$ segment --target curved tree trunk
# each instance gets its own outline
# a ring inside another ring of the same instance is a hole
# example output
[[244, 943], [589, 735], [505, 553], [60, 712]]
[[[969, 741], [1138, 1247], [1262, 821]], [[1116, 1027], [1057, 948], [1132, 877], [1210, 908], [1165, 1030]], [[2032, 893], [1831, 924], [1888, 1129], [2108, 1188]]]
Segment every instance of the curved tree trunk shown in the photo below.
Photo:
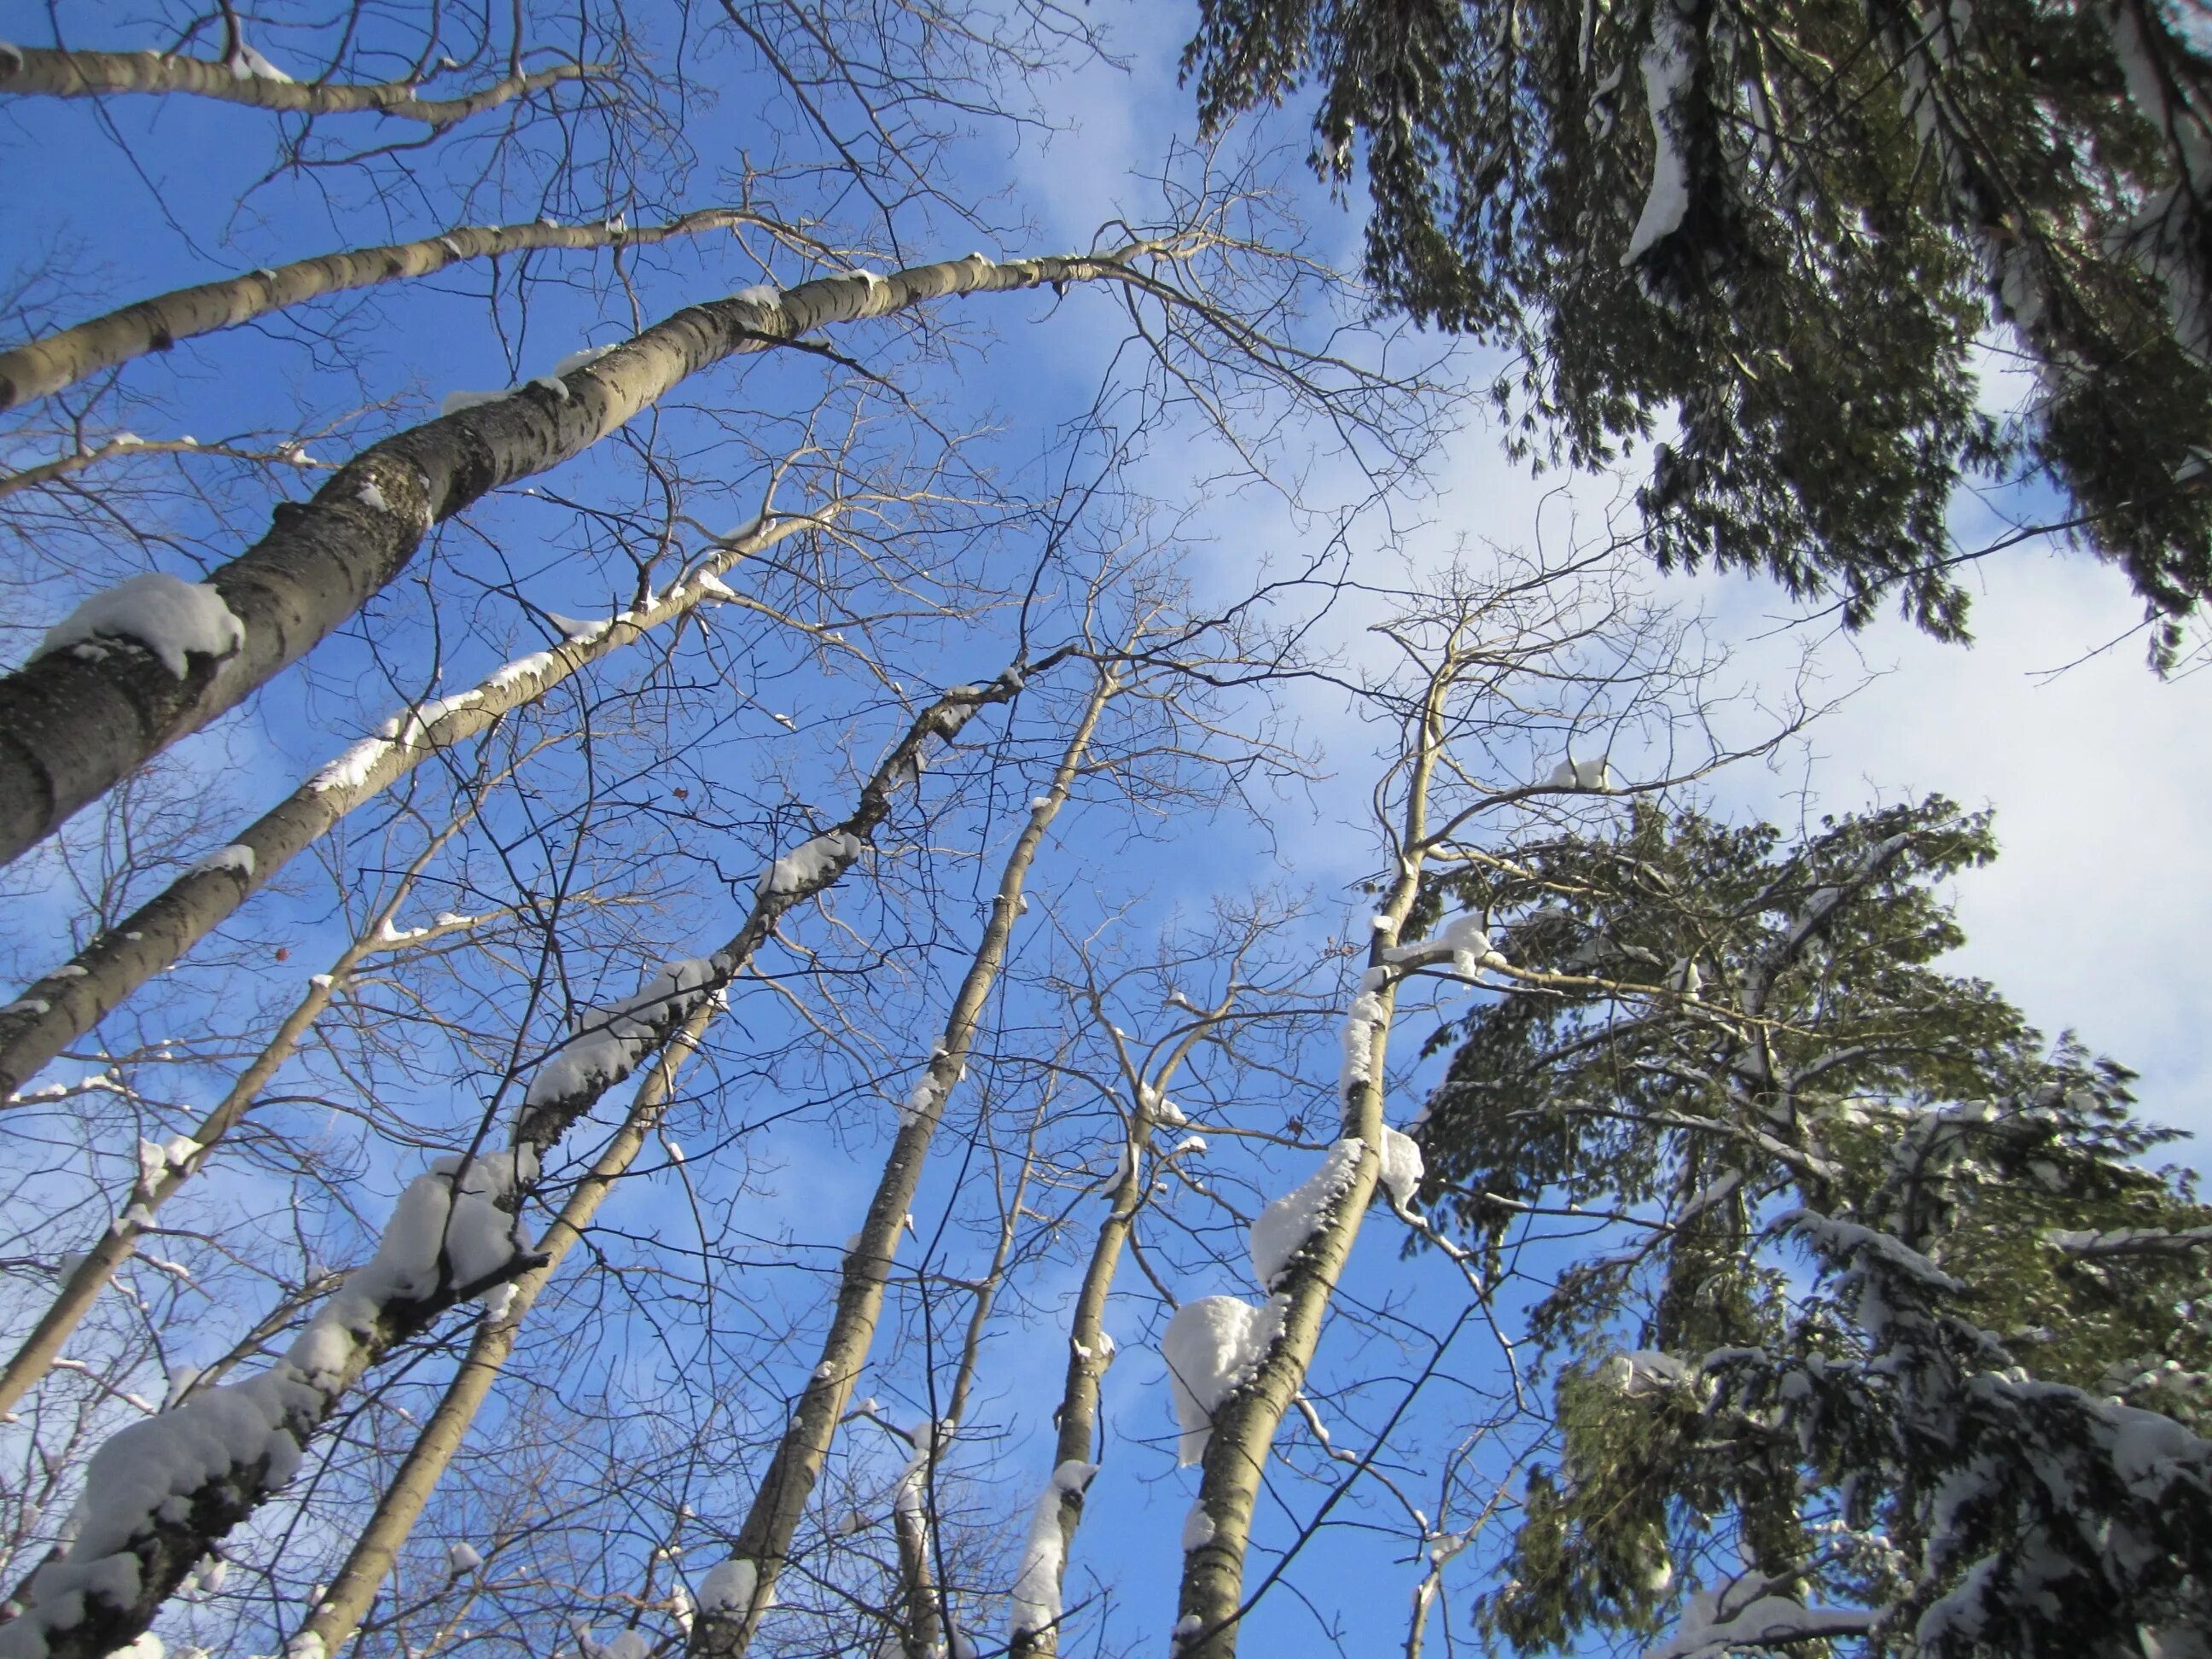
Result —
[[538, 700], [580, 670], [722, 594], [717, 579], [744, 558], [838, 515], [849, 504], [835, 500], [811, 514], [768, 516], [726, 540], [686, 577], [594, 629], [504, 665], [471, 690], [402, 714], [386, 725], [388, 733], [357, 743], [241, 832], [224, 851], [246, 853], [196, 865], [115, 926], [95, 935], [70, 961], [49, 971], [0, 1012], [0, 1111], [21, 1103], [16, 1095], [33, 1075], [154, 976], [166, 970], [233, 915], [293, 859], [427, 759], [483, 732], [508, 713]]
[[1149, 243], [1099, 255], [993, 262], [979, 255], [878, 275], [869, 271], [817, 279], [777, 295], [762, 289], [685, 308], [587, 366], [397, 434], [355, 456], [306, 503], [281, 503], [267, 536], [211, 575], [204, 586], [228, 612], [237, 643], [222, 656], [178, 650], [179, 674], [142, 641], [112, 633], [41, 655], [0, 681], [0, 864], [15, 859], [157, 751], [220, 716], [307, 653], [405, 568], [429, 529], [501, 486], [540, 473], [589, 449], [693, 374], [731, 357], [786, 343], [824, 325], [897, 313], [943, 296], [1100, 280], [1143, 283], [1129, 264]]
[[234, 69], [231, 61], [139, 52], [100, 52], [0, 46], [0, 94], [88, 98], [131, 94], [183, 94], [257, 107], [275, 112], [309, 114], [375, 113], [444, 129], [503, 104], [567, 82], [605, 76], [609, 66], [564, 64], [524, 74], [510, 74], [473, 91], [452, 98], [423, 98], [416, 82], [343, 83], [284, 81]]
[[399, 280], [425, 276], [461, 262], [533, 251], [647, 245], [723, 228], [765, 222], [742, 210], [717, 209], [691, 213], [665, 224], [627, 228], [618, 220], [568, 227], [541, 222], [496, 227], [463, 227], [416, 240], [324, 255], [158, 295], [0, 353], [0, 411], [52, 393], [105, 368], [302, 303]]
[[1038, 798], [1004, 866], [988, 921], [954, 1000], [942, 1037], [910, 1101], [856, 1241], [846, 1255], [836, 1306], [818, 1358], [725, 1562], [750, 1567], [737, 1579], [747, 1592], [732, 1603], [702, 1594], [687, 1647], [692, 1659], [734, 1659], [746, 1652], [767, 1608], [853, 1389], [867, 1360], [897, 1244], [948, 1095], [963, 1073], [972, 1041], [1011, 940], [1030, 866], [1078, 775], [1103, 709], [1121, 687], [1116, 670], [1104, 666], [1047, 792]]

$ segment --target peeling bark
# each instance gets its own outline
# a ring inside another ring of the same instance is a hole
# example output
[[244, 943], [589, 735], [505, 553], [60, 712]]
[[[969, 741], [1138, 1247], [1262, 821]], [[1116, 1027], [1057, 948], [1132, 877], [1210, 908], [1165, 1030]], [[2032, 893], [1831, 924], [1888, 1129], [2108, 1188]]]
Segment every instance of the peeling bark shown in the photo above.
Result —
[[684, 308], [586, 367], [399, 433], [356, 455], [307, 502], [279, 504], [269, 534], [207, 580], [241, 626], [243, 644], [222, 659], [194, 653], [179, 677], [138, 641], [113, 635], [44, 655], [0, 681], [0, 864], [12, 860], [155, 753], [220, 716], [313, 647], [408, 566], [431, 526], [455, 515], [494, 489], [546, 471], [592, 447], [696, 372], [732, 357], [787, 343], [825, 325], [895, 313], [949, 295], [1103, 280], [1143, 283], [1131, 262], [1154, 245], [1142, 244], [1103, 254], [994, 262], [975, 255], [880, 275], [861, 272], [817, 279], [771, 298], [726, 298]]

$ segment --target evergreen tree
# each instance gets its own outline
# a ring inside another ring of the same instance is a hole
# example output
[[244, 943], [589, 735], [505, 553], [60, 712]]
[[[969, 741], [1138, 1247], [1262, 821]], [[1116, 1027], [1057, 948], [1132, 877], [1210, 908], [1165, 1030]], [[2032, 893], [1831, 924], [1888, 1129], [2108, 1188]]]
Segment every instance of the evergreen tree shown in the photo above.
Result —
[[[1432, 1194], [1497, 1249], [1532, 1204], [1644, 1215], [1616, 1252], [1574, 1264], [1535, 1310], [1535, 1329], [1554, 1356], [1561, 1468], [1532, 1474], [1506, 1583], [1484, 1602], [1487, 1626], [1522, 1646], [1566, 1645], [1593, 1625], [1650, 1635], [1680, 1615], [1668, 1653], [1871, 1632], [1877, 1650], [1933, 1654], [2142, 1653], [2212, 1617], [2212, 1463], [2200, 1390], [2212, 1360], [2207, 1220], [2185, 1179], [2135, 1161], [2170, 1136], [2133, 1120], [2124, 1070], [2042, 1040], [1990, 986], [1931, 966], [1961, 938], [1935, 885], [1994, 854], [1988, 822], [1936, 799], [1825, 823], [1802, 842], [1639, 805], [1612, 841], [1563, 840], [1454, 885], [1478, 910], [1516, 920], [1509, 953], [1534, 981], [1438, 1036], [1458, 1046], [1422, 1132]], [[1674, 1562], [1696, 1563], [1698, 1593], [1675, 1580]]]
[[[1944, 507], [1961, 478], [2027, 466], [2057, 483], [2079, 540], [2125, 567], [2173, 651], [2180, 617], [2212, 590], [2212, 502], [2197, 483], [2212, 438], [2212, 243], [2203, 199], [2212, 183], [2212, 65], [2173, 0], [1817, 0], [1579, 1], [1201, 0], [1201, 27], [1184, 58], [1211, 124], [1316, 84], [1315, 166], [1340, 185], [1364, 172], [1371, 204], [1364, 264], [1385, 303], [1517, 353], [1495, 388], [1522, 452], [1583, 465], [1605, 461], [1672, 416], [1680, 434], [1656, 447], [1642, 496], [1650, 549], [1662, 563], [1768, 568], [1800, 595], [1839, 588], [1846, 620], [1863, 623], [1892, 590], [1919, 624], [1942, 635], [1962, 632], [1966, 604], [1945, 550]], [[1974, 341], [1994, 316], [2036, 362], [2042, 389], [2022, 429], [2001, 427], [1975, 408]]]

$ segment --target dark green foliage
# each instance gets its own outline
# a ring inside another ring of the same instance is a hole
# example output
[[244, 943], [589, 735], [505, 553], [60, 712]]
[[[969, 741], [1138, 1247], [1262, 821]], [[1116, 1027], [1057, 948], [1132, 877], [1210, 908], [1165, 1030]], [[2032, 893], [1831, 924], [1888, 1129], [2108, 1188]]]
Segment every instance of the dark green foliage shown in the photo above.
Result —
[[[1516, 351], [1495, 391], [1518, 453], [1582, 465], [1606, 460], [1672, 416], [1679, 435], [1656, 448], [1643, 497], [1650, 550], [1662, 563], [1766, 568], [1801, 596], [1834, 591], [1854, 626], [1893, 592], [1917, 623], [1942, 635], [1964, 631], [1943, 515], [1960, 481], [2029, 466], [2067, 495], [2080, 540], [2124, 565], [2153, 611], [2171, 622], [2212, 592], [2212, 500], [2194, 483], [2198, 450], [2212, 450], [2212, 64], [2158, 1], [1971, 0], [1929, 13], [1893, 0], [1206, 0], [1185, 62], [1209, 124], [1316, 87], [1316, 167], [1341, 184], [1364, 173], [1370, 203], [1365, 269], [1386, 305]], [[2002, 430], [1975, 409], [1972, 344], [1992, 315], [2005, 319], [2042, 376], [2036, 407], [2020, 430]], [[1659, 117], [1687, 187], [1680, 219], [1640, 249], [1633, 242], [1661, 160], [1646, 70], [1677, 40], [1683, 70]]]
[[[1696, 1564], [1710, 1590], [1713, 1550], [1735, 1558], [1737, 1579], [1808, 1604], [1883, 1608], [1881, 1650], [1933, 1654], [2139, 1652], [2136, 1638], [2081, 1647], [2090, 1624], [2183, 1626], [2212, 1604], [2212, 1449], [2182, 1431], [2206, 1427], [2203, 1380], [2212, 1369], [2212, 1235], [2185, 1180], [2140, 1164], [2167, 1135], [2134, 1120], [2125, 1071], [2043, 1041], [1990, 987], [1933, 966], [1961, 938], [1936, 886], [1994, 854], [1988, 822], [1937, 799], [1823, 824], [1801, 842], [1635, 805], [1609, 838], [1556, 840], [1452, 881], [1449, 896], [1504, 924], [1508, 959], [1545, 979], [1480, 1007], [1435, 1040], [1454, 1054], [1421, 1130], [1431, 1202], [1498, 1248], [1528, 1205], [1646, 1216], [1611, 1230], [1611, 1253], [1571, 1263], [1534, 1314], [1554, 1366], [1560, 1468], [1532, 1477], [1505, 1586], [1484, 1600], [1485, 1627], [1522, 1647], [1570, 1647], [1591, 1626], [1649, 1636], [1682, 1607], [1669, 1563]], [[2167, 1419], [2203, 1463], [2139, 1490], [2119, 1474], [2118, 1440]], [[2033, 1626], [2045, 1594], [2060, 1593], [2080, 1618]], [[2027, 1472], [2055, 1470], [2087, 1507], [2069, 1507]], [[2145, 1564], [2112, 1540], [2133, 1538], [2175, 1565]]]

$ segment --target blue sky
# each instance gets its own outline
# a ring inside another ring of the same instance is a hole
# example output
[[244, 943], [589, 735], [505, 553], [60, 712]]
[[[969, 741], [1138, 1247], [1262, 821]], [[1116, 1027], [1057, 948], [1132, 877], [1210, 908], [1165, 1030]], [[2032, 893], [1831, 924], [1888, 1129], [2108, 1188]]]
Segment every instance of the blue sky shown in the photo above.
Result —
[[[2212, 864], [2197, 830], [2212, 801], [2212, 680], [2155, 681], [2143, 668], [2123, 580], [2082, 560], [2029, 545], [1976, 568], [1975, 647], [1936, 647], [1887, 617], [1854, 640], [1790, 613], [1770, 585], [1736, 579], [1651, 579], [1655, 592], [1705, 613], [1748, 689], [1779, 695], [1808, 646], [1830, 687], [1873, 681], [1769, 766], [1737, 768], [1713, 786], [1725, 805], [1783, 823], [1937, 790], [1997, 811], [2004, 858], [1959, 884], [1968, 944], [1954, 965], [1992, 979], [2049, 1031], [2066, 1027], [2142, 1071], [2149, 1116], [2212, 1131], [2202, 1017]], [[433, 178], [365, 206], [343, 181], [284, 179], [252, 189], [265, 157], [266, 121], [254, 112], [184, 101], [113, 107], [127, 156], [88, 105], [10, 106], [0, 117], [18, 165], [6, 252], [33, 255], [51, 233], [105, 302], [286, 257], [443, 227]], [[1154, 173], [1192, 125], [1173, 65], [1188, 15], [1164, 8], [1097, 14], [1123, 65], [1093, 64], [1030, 87], [1056, 131], [978, 130], [945, 157], [946, 193], [990, 199], [1000, 255], [1086, 246], [1102, 222], [1149, 211]], [[1345, 889], [1375, 858], [1364, 814], [1372, 736], [1335, 689], [1316, 683], [1288, 692], [1286, 706], [1323, 752], [1322, 782], [1267, 794], [1265, 825], [1176, 835], [1170, 849], [1130, 862], [1115, 812], [1070, 815], [1053, 901], [1088, 924], [1110, 907], [1094, 885], [1106, 870], [1130, 897], [1129, 938], [1257, 875], [1312, 892], [1315, 934], [1358, 931], [1364, 910]], [[467, 684], [507, 651], [538, 643], [530, 611], [489, 583], [471, 589], [458, 617], [402, 583], [374, 620], [380, 648], [337, 640], [284, 691], [204, 748], [209, 783], [258, 803], [414, 695]], [[472, 273], [366, 310], [331, 355], [418, 416], [453, 388], [492, 386], [629, 331], [631, 303], [580, 258], [494, 333]], [[930, 384], [941, 408], [993, 429], [985, 451], [1013, 477], [1033, 476], [1103, 375], [1122, 335], [1109, 306], [1079, 294], [1056, 312], [1044, 295], [964, 313], [975, 344]], [[1098, 1486], [1073, 1573], [1117, 1586], [1119, 1635], [1162, 1629], [1192, 1473], [1171, 1470], [1162, 1369], [1133, 1312], [1115, 1328], [1125, 1353], [1106, 1390], [1116, 1478]], [[1504, 459], [1479, 420], [1451, 436], [1395, 551], [1374, 515], [1357, 521], [1351, 544], [1380, 568], [1435, 567], [1461, 538], [1559, 547], [1622, 499], [1619, 479], [1534, 480]], [[884, 1128], [825, 1085], [818, 1115], [762, 1133], [730, 1154], [750, 1184], [742, 1226], [770, 1252], [833, 1247], [853, 1226]], [[297, 429], [301, 410], [331, 406], [315, 343], [276, 328], [185, 346], [159, 365], [166, 405], [129, 418], [145, 436]], [[1204, 591], [1231, 592], [1265, 561], [1279, 568], [1316, 542], [1319, 521], [1257, 488], [1218, 494], [1202, 483], [1219, 449], [1172, 430], [1130, 471], [1128, 485], [1180, 517], [1182, 570]], [[1030, 1290], [1030, 1313], [994, 1334], [985, 1399], [1006, 1434], [988, 1455], [1013, 1515], [1047, 1463], [1043, 1400], [1061, 1364], [1062, 1262]], [[1401, 1540], [1346, 1526], [1316, 1544], [1302, 1583], [1322, 1622], [1287, 1594], [1266, 1602], [1254, 1637], [1305, 1653], [1329, 1619], [1350, 1620], [1355, 1653], [1376, 1606], [1395, 1620], [1413, 1578]], [[700, 751], [702, 765], [787, 767], [817, 808], [836, 797], [811, 751], [842, 735], [856, 685], [792, 658], [763, 672], [796, 736], [769, 723], [768, 692]], [[587, 616], [617, 597], [603, 566], [563, 556], [564, 514], [517, 493], [483, 514], [526, 555], [513, 586], [537, 607]], [[758, 276], [726, 238], [666, 250], [639, 274], [644, 317]], [[736, 97], [685, 135], [703, 159], [682, 206], [715, 202], [716, 173], [738, 149], [775, 141], [777, 110]], [[1006, 639], [993, 626], [914, 631], [899, 643], [917, 677], [947, 684], [995, 670]], [[1434, 1260], [1404, 1267], [1379, 1215], [1361, 1247], [1349, 1294], [1443, 1306]], [[1304, 133], [1291, 117], [1265, 134], [1325, 257], [1349, 259], [1358, 227], [1299, 172]], [[683, 1172], [665, 1165], [613, 1206], [611, 1221], [667, 1228]], [[1344, 458], [1316, 442], [1299, 460], [1316, 501], [1356, 501], [1359, 484]], [[24, 641], [71, 601], [69, 581], [9, 592], [4, 620]], [[820, 378], [810, 366], [748, 368], [745, 398], [797, 403]], [[621, 467], [589, 459], [545, 482], [569, 495], [635, 491]], [[910, 229], [921, 258], [963, 253], [979, 234], [933, 213]], [[275, 916], [324, 953], [335, 940], [326, 908]], [[42, 39], [39, 9], [3, 0], [0, 38]], [[751, 507], [746, 476], [701, 500], [738, 522]], [[1347, 604], [1326, 635], [1349, 653], [1365, 649], [1359, 607]], [[930, 998], [911, 995], [913, 1060], [933, 1041]], [[880, 696], [857, 720], [872, 743], [900, 719]], [[1194, 1273], [1183, 1294], [1242, 1288], [1225, 1267]], [[1492, 1358], [1480, 1330], [1457, 1349], [1471, 1375]], [[1340, 1326], [1326, 1359], [1351, 1373], [1352, 1333]], [[34, 897], [22, 914], [58, 932], [66, 913]], [[717, 942], [724, 916], [697, 913], [688, 936]], [[934, 946], [938, 993], [959, 939]], [[617, 991], [635, 969], [627, 957], [607, 968]], [[404, 1173], [387, 1152], [369, 1184]], [[416, 678], [393, 684], [382, 665], [398, 660]], [[720, 380], [682, 395], [705, 407]], [[1367, 1519], [1371, 1492], [1339, 1518]], [[462, 548], [426, 571], [465, 568]]]

